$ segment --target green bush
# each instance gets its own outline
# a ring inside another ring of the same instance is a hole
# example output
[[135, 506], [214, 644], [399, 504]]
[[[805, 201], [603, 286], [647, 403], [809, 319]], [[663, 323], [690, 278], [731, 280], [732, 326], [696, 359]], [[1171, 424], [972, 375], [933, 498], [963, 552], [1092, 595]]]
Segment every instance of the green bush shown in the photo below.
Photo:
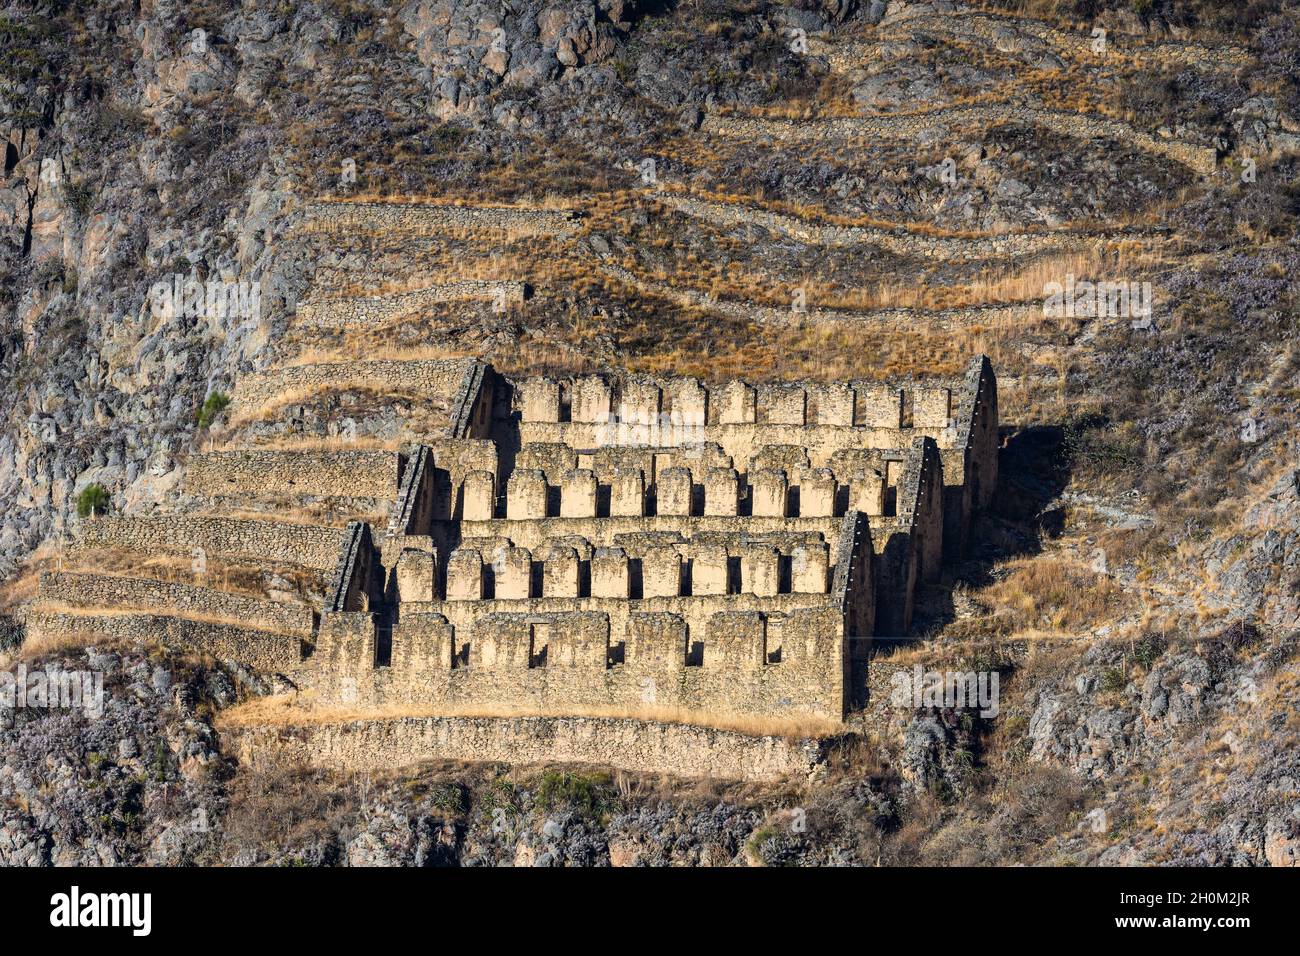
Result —
[[610, 800], [608, 789], [610, 778], [608, 774], [598, 773], [587, 776], [579, 774], [550, 771], [544, 774], [537, 791], [536, 802], [539, 807], [546, 811], [559, 807], [566, 807], [580, 814], [599, 817], [608, 807]]
[[1102, 676], [1101, 685], [1102, 690], [1106, 692], [1116, 692], [1121, 690], [1127, 685], [1128, 681], [1126, 676], [1123, 671], [1117, 668], [1113, 668], [1106, 671]]
[[94, 210], [95, 194], [93, 187], [87, 182], [73, 182], [68, 180], [63, 187], [64, 200], [80, 220], [87, 220]]
[[103, 514], [108, 510], [110, 499], [108, 491], [101, 484], [95, 483], [84, 488], [76, 498], [76, 508], [79, 518], [85, 518], [93, 514]]
[[216, 418], [230, 403], [230, 399], [226, 394], [219, 392], [213, 392], [207, 396], [197, 414], [197, 423], [200, 428], [208, 428]]

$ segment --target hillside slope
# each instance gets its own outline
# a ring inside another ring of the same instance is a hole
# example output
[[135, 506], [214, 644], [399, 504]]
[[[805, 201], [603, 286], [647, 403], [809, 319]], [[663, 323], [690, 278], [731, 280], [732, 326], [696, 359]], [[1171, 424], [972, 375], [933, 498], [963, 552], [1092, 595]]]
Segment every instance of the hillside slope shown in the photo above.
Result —
[[[13, 647], [15, 659], [83, 666], [108, 654], [110, 721], [25, 712], [0, 717], [0, 862], [376, 862], [1213, 863], [1294, 865], [1300, 853], [1294, 706], [1300, 609], [1300, 467], [1296, 455], [1300, 10], [1291, 2], [851, 2], [551, 3], [105, 3], [10, 3], [0, 12], [6, 161], [0, 187], [0, 556], [7, 613], [33, 598], [37, 572], [63, 565], [80, 495], [98, 486], [114, 515], [174, 515], [192, 506], [181, 483], [195, 455], [231, 447], [391, 449], [441, 426], [444, 406], [357, 383], [240, 396], [237, 381], [311, 364], [477, 356], [510, 373], [618, 368], [726, 380], [885, 378], [960, 372], [973, 353], [988, 353], [998, 371], [1004, 442], [997, 512], [978, 529], [976, 552], [924, 595], [916, 637], [897, 660], [1003, 669], [1002, 710], [987, 722], [944, 710], [893, 713], [869, 754], [849, 754], [820, 784], [710, 789], [620, 775], [441, 767], [371, 782], [284, 769], [282, 780], [234, 766], [220, 754], [219, 709], [279, 689], [220, 664], [167, 659], [168, 685], [139, 648]], [[1151, 309], [1113, 317], [1078, 308], [1044, 314], [1050, 288], [1083, 281], [1151, 284]], [[326, 587], [319, 569], [232, 565], [219, 570], [236, 593], [312, 603]], [[256, 288], [256, 306], [211, 316], [158, 307], [153, 289], [189, 281]], [[332, 530], [374, 506], [362, 498], [306, 505], [301, 522]], [[157, 561], [149, 574], [188, 581], [189, 561]], [[122, 572], [132, 560], [101, 553], [92, 569]], [[232, 500], [219, 513], [242, 520], [253, 506]]]

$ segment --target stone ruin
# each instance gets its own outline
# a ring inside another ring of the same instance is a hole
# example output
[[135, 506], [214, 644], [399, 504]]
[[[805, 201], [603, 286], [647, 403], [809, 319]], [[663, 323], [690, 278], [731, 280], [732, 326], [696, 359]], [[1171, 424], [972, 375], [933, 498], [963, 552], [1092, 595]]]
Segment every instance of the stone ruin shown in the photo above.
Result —
[[315, 568], [329, 583], [320, 608], [294, 607], [202, 587], [92, 574], [46, 573], [27, 625], [159, 638], [284, 675], [326, 707], [408, 707], [424, 712], [637, 713], [670, 710], [706, 715], [841, 719], [866, 706], [872, 639], [908, 636], [917, 589], [966, 551], [974, 514], [989, 507], [997, 481], [998, 427], [996, 379], [989, 360], [981, 355], [959, 379], [880, 383], [723, 385], [619, 373], [512, 379], [477, 361], [447, 362], [421, 373], [449, 385], [446, 433], [401, 451], [227, 451], [194, 456], [186, 481], [189, 493], [210, 498], [274, 492], [347, 496], [387, 510], [386, 522], [351, 521], [343, 532], [294, 523], [192, 515], [108, 517], [87, 521], [78, 546], [253, 556]]

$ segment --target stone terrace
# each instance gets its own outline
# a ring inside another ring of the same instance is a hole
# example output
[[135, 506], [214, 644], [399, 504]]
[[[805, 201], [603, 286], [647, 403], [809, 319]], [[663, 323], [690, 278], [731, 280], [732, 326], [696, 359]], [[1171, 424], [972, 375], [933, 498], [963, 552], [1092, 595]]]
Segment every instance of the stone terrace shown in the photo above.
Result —
[[[400, 451], [244, 450], [198, 454], [190, 461], [185, 490], [198, 501], [321, 496], [386, 508], [383, 525], [355, 519], [343, 530], [292, 522], [200, 514], [95, 519], [86, 523], [77, 547], [229, 557], [332, 571], [318, 611], [199, 586], [103, 574], [65, 573], [44, 576], [28, 625], [130, 635], [155, 625], [167, 640], [281, 673], [327, 705], [524, 709], [555, 714], [676, 708], [704, 714], [840, 720], [867, 703], [870, 638], [908, 634], [917, 586], [965, 551], [973, 514], [988, 506], [997, 478], [997, 391], [992, 366], [980, 356], [958, 380], [720, 385], [610, 373], [562, 378], [507, 379], [480, 362], [356, 364], [350, 386], [373, 370], [379, 391], [404, 380], [398, 365], [413, 364], [414, 380], [445, 395], [446, 431]], [[261, 400], [329, 377], [306, 367], [258, 376], [240, 387]]]

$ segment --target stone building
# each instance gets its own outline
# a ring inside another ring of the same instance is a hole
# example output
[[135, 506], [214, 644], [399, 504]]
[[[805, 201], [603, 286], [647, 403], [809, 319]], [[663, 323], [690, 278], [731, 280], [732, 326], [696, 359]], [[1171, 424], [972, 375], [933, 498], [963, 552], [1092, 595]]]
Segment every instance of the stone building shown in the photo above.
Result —
[[[355, 503], [362, 513], [388, 513], [385, 522], [352, 521], [344, 532], [294, 522], [216, 515], [120, 516], [87, 521], [79, 545], [154, 554], [199, 552], [311, 569], [329, 580], [322, 607], [295, 606], [200, 586], [82, 573], [47, 573], [27, 625], [133, 637], [147, 634], [285, 675], [324, 705], [419, 708], [431, 712], [628, 713], [673, 710], [698, 714], [806, 717], [837, 721], [866, 704], [871, 640], [908, 635], [918, 583], [935, 580], [967, 547], [973, 516], [990, 505], [997, 482], [998, 426], [996, 379], [982, 355], [956, 380], [724, 385], [617, 373], [513, 380], [474, 360], [410, 363], [417, 383], [446, 406], [446, 432], [401, 451], [250, 450], [194, 455], [185, 490], [199, 500], [285, 501], [308, 495]], [[261, 398], [277, 387], [302, 388], [339, 373], [327, 366], [261, 375], [242, 389]], [[361, 363], [348, 374], [400, 382], [403, 363]]]
[[738, 381], [714, 388], [690, 379], [653, 379], [621, 374], [511, 380], [484, 368], [478, 396], [466, 404], [475, 422], [456, 437], [417, 447], [407, 456], [386, 529], [354, 524], [347, 534], [308, 668], [321, 695], [328, 700], [527, 709], [678, 707], [696, 712], [805, 715], [837, 719], [865, 703], [866, 669], [873, 636], [907, 635], [918, 581], [931, 581], [967, 547], [973, 513], [989, 506], [997, 482], [997, 393], [991, 364], [980, 356], [960, 380], [941, 382], [753, 385]]

